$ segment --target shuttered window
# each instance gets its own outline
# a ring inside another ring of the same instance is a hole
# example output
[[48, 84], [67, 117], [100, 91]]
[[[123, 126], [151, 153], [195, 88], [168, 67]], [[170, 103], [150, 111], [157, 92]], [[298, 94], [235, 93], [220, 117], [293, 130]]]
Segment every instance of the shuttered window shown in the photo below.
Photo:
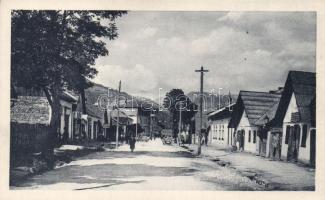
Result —
[[248, 140], [249, 144], [251, 141], [251, 130], [249, 130], [249, 135]]
[[253, 132], [253, 142], [255, 145], [256, 141], [256, 136], [257, 134], [255, 129]]
[[307, 125], [305, 125], [307, 124], [303, 125], [302, 140], [301, 143], [301, 147], [306, 147], [307, 133]]

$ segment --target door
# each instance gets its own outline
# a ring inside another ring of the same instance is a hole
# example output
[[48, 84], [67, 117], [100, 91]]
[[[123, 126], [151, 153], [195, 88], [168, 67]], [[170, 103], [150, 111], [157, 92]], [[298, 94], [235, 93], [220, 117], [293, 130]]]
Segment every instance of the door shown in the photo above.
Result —
[[315, 166], [316, 162], [316, 131], [314, 128], [312, 131], [311, 129], [310, 136], [310, 164], [313, 166]]
[[243, 151], [245, 148], [245, 130], [242, 130], [241, 133], [242, 133], [241, 136], [241, 144], [242, 146], [241, 145]]
[[68, 140], [69, 136], [69, 127], [70, 115], [66, 114], [64, 116], [64, 125], [63, 140], [65, 144]]
[[289, 128], [289, 134], [288, 151], [287, 159], [290, 161], [298, 161], [299, 150], [300, 138], [300, 126], [298, 125], [294, 125]]

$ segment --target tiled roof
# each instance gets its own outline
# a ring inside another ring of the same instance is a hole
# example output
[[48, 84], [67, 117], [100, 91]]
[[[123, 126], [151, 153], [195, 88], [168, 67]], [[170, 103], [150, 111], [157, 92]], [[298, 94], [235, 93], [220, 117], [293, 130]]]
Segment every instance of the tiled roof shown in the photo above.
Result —
[[50, 120], [50, 106], [46, 98], [46, 97], [24, 96], [18, 96], [18, 98], [14, 105], [11, 109], [11, 122], [25, 123], [32, 124], [49, 124]]

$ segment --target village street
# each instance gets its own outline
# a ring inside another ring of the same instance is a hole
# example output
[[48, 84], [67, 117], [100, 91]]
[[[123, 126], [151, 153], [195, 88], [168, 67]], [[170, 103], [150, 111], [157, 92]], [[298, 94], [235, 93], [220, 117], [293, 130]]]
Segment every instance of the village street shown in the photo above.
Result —
[[[129, 152], [129, 145], [123, 145], [116, 151], [109, 150], [102, 152], [93, 153], [75, 160], [68, 164], [54, 170], [38, 175], [31, 177], [11, 189], [52, 189], [75, 190], [89, 190], [93, 189], [98, 190], [266, 190], [270, 189], [259, 183], [255, 179], [251, 179], [243, 173], [239, 173], [234, 167], [222, 167], [205, 156], [201, 157], [195, 157], [188, 151], [181, 147], [168, 145], [163, 145], [160, 139], [147, 142], [138, 142], [134, 153]], [[309, 185], [307, 179], [305, 184]]]

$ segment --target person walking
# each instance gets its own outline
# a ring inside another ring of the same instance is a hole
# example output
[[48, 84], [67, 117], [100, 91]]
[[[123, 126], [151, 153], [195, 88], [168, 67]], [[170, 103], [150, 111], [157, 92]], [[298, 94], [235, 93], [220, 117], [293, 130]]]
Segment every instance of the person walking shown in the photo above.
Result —
[[133, 152], [135, 148], [135, 146], [136, 140], [134, 136], [132, 135], [130, 138], [129, 143], [131, 152]]

